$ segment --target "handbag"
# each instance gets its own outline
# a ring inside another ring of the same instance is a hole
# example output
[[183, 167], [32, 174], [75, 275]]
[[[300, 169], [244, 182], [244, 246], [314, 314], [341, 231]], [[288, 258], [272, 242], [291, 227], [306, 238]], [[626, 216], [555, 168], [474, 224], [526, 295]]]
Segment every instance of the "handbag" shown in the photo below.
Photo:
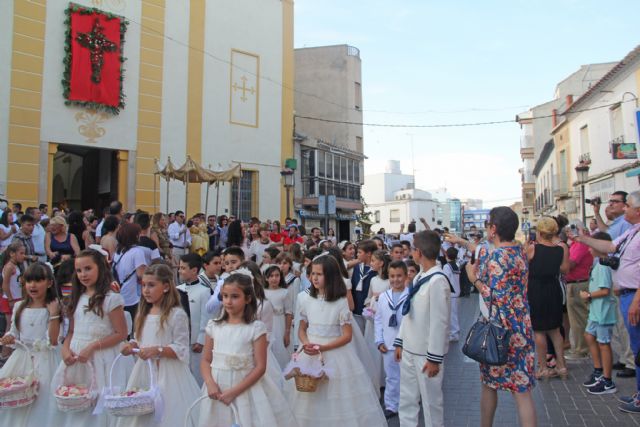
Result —
[[485, 364], [493, 366], [500, 366], [506, 364], [508, 358], [508, 354], [511, 332], [501, 324], [491, 319], [493, 305], [492, 290], [490, 295], [489, 318], [481, 316], [471, 328], [468, 334], [462, 349], [463, 354], [476, 361]]

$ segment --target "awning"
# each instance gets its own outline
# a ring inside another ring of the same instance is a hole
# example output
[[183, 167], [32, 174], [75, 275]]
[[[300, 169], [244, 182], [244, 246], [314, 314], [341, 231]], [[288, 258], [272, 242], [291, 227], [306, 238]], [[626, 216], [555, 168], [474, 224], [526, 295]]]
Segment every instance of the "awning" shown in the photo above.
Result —
[[637, 167], [626, 172], [625, 176], [628, 177], [640, 176], [640, 167]]

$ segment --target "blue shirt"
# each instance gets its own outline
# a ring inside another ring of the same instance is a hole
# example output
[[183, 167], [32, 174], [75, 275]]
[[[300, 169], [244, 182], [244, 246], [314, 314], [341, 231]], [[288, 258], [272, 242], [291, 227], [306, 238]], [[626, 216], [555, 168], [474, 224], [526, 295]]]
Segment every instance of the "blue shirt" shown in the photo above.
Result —
[[611, 236], [612, 240], [616, 239], [625, 232], [632, 226], [624, 217], [624, 215], [621, 215], [614, 220], [608, 227], [607, 233]]
[[593, 298], [590, 304], [588, 320], [596, 322], [600, 325], [615, 325], [617, 321], [617, 311], [616, 300], [612, 293], [612, 272], [610, 268], [602, 265], [596, 260], [592, 269], [589, 282], [589, 292], [593, 293], [598, 290], [605, 288], [610, 290], [609, 295], [599, 298]]

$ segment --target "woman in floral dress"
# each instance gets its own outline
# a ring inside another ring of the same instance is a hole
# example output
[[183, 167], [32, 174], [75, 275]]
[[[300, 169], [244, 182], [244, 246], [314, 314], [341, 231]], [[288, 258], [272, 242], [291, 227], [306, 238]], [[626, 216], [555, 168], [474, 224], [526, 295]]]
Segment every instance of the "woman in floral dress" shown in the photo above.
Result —
[[487, 230], [488, 238], [494, 247], [491, 251], [486, 247], [481, 248], [478, 260], [475, 264], [466, 266], [469, 278], [479, 291], [488, 307], [492, 303], [490, 317], [512, 332], [507, 363], [502, 366], [492, 366], [480, 364], [482, 384], [481, 407], [481, 427], [492, 426], [498, 399], [497, 390], [512, 391], [517, 407], [521, 425], [525, 427], [536, 425], [536, 416], [531, 391], [535, 384], [535, 360], [534, 342], [527, 297], [527, 287], [528, 271], [526, 254], [524, 248], [514, 241], [515, 233], [518, 228], [518, 217], [509, 207], [497, 207], [491, 210]]

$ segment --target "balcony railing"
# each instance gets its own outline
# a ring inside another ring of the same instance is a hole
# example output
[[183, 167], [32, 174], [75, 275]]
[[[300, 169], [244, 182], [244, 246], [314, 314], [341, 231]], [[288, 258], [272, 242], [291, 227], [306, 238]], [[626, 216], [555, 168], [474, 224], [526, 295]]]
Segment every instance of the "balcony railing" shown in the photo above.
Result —
[[589, 164], [591, 163], [591, 159], [590, 154], [591, 153], [587, 152], [582, 154], [579, 156], [579, 163]]
[[529, 135], [522, 135], [520, 138], [520, 148], [534, 148], [533, 142], [533, 138]]

